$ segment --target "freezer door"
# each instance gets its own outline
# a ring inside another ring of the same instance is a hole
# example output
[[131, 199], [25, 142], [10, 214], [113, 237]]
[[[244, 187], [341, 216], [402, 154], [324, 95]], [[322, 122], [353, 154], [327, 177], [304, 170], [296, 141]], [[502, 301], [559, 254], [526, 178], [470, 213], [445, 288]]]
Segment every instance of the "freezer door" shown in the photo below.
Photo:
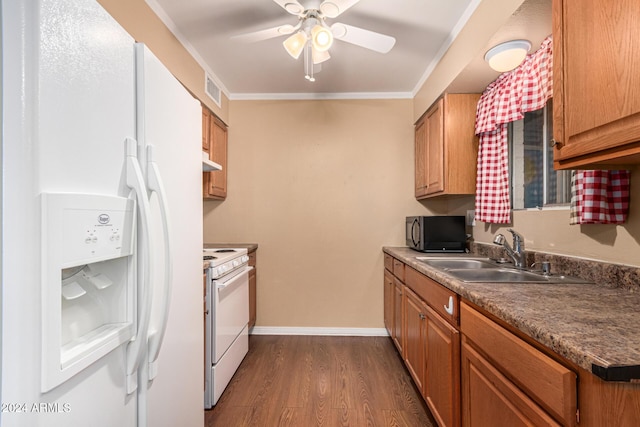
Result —
[[[2, 402], [24, 402], [26, 411], [2, 412], [0, 422], [4, 426], [136, 426], [137, 399], [127, 398], [125, 390], [125, 361], [124, 346], [119, 346], [60, 385], [45, 393], [41, 391], [43, 331], [42, 265], [41, 218], [40, 193], [79, 193], [128, 197], [123, 177], [125, 161], [125, 138], [135, 136], [134, 39], [94, 0], [42, 0], [20, 1], [2, 0], [3, 127], [2, 150], [3, 189], [2, 248]], [[102, 287], [106, 282], [99, 280], [97, 284]]]

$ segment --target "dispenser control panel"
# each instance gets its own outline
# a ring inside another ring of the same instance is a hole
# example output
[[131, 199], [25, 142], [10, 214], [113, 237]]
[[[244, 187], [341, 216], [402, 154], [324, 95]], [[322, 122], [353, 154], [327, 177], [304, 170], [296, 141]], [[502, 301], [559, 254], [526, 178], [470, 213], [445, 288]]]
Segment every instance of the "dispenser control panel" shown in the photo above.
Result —
[[98, 195], [55, 193], [48, 193], [43, 195], [44, 212], [46, 212], [45, 225], [48, 229], [47, 236], [59, 242], [48, 242], [59, 250], [63, 267], [66, 267], [116, 258], [133, 254], [133, 248], [135, 225], [135, 202], [128, 198]]

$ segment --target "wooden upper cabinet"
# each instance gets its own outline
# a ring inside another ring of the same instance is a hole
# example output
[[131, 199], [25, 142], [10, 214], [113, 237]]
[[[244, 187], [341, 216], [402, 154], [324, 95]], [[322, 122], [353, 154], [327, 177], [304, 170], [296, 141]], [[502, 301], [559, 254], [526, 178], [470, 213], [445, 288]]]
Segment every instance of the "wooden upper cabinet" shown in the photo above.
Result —
[[415, 198], [420, 199], [443, 195], [475, 195], [478, 143], [478, 139], [474, 133], [476, 109], [480, 94], [445, 94], [417, 121], [415, 129]]
[[[227, 134], [227, 126], [203, 105], [203, 150], [208, 151], [210, 160], [221, 165], [222, 171], [206, 172], [203, 173], [203, 197], [209, 199], [225, 200], [227, 193], [227, 147], [228, 143]], [[209, 119], [205, 122], [206, 116]], [[206, 143], [204, 140], [206, 135]]]
[[209, 136], [210, 122], [210, 118], [211, 114], [209, 110], [204, 106], [202, 109], [202, 150], [208, 153], [210, 152]]
[[609, 165], [640, 164], [640, 27], [637, 23], [640, 19], [640, 3], [636, 0], [620, 0], [613, 3], [599, 0], [553, 0], [554, 76], [554, 138], [556, 142], [554, 153], [554, 164], [557, 169], [585, 168], [603, 168]]
[[426, 132], [427, 126], [425, 116], [416, 123], [415, 130], [415, 197], [419, 199], [427, 195], [426, 163], [427, 161], [426, 147], [427, 139]]

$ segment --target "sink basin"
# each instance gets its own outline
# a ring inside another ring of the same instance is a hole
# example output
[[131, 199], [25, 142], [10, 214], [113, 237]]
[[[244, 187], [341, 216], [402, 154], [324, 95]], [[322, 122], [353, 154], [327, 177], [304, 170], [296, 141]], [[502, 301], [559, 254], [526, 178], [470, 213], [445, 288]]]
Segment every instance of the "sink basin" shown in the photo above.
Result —
[[441, 257], [433, 256], [431, 257], [416, 257], [417, 260], [430, 266], [444, 271], [459, 280], [466, 282], [509, 283], [582, 283], [592, 283], [576, 277], [558, 275], [544, 275], [540, 272], [536, 272], [506, 267], [486, 257]]
[[493, 268], [491, 269], [470, 269], [448, 270], [448, 273], [461, 280], [467, 282], [548, 282], [547, 277], [526, 271], [512, 269], [498, 268]]
[[433, 267], [443, 269], [487, 269], [489, 268], [494, 269], [499, 267], [488, 258], [435, 258], [417, 257], [418, 260]]
[[465, 282], [483, 282], [506, 283], [552, 283], [556, 284], [565, 283], [590, 283], [580, 278], [558, 275], [552, 275], [548, 276], [528, 271], [504, 268], [494, 268], [492, 269], [456, 269], [447, 270], [447, 273]]

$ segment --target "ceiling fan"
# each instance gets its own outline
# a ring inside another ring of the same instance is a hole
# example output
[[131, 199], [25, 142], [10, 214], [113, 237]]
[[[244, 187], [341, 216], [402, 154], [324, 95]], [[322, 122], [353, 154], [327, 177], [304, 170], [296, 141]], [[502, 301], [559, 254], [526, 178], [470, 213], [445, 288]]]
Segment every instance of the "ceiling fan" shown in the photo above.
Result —
[[349, 43], [381, 53], [388, 53], [395, 44], [395, 38], [387, 35], [341, 23], [327, 24], [326, 18], [335, 18], [361, 0], [304, 0], [305, 7], [297, 0], [273, 0], [289, 13], [298, 17], [297, 25], [286, 24], [275, 27], [235, 36], [234, 39], [246, 42], [256, 42], [281, 36], [290, 35], [283, 43], [284, 48], [296, 60], [304, 51], [305, 78], [311, 81], [315, 81], [314, 72], [319, 72], [319, 65], [330, 58], [329, 49], [335, 39]]

